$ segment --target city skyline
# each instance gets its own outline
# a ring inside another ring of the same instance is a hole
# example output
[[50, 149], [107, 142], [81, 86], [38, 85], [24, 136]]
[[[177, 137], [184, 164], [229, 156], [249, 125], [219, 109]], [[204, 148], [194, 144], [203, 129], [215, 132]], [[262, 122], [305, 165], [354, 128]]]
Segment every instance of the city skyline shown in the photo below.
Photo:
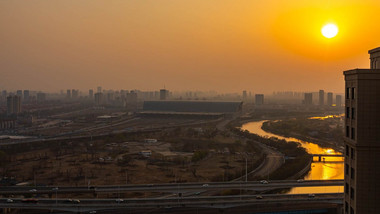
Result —
[[[355, 67], [368, 67], [366, 52], [370, 48], [379, 46], [377, 39], [380, 33], [373, 19], [380, 7], [380, 2], [369, 0], [358, 2], [352, 1], [336, 2], [320, 1], [316, 3], [297, 1], [278, 2], [273, 0], [264, 2], [254, 1], [196, 1], [188, 2], [162, 1], [158, 3], [154, 1], [116, 1], [111, 3], [107, 1], [57, 1], [53, 2], [41, 1], [1, 1], [0, 6], [0, 23], [2, 27], [0, 38], [4, 43], [0, 53], [1, 76], [0, 89], [28, 89], [52, 92], [67, 88], [74, 88], [84, 91], [102, 84], [103, 88], [138, 88], [142, 90], [153, 90], [165, 86], [176, 91], [197, 90], [208, 91], [213, 90], [222, 92], [247, 90], [265, 94], [274, 91], [290, 90], [295, 91], [316, 91], [323, 87], [325, 91], [342, 92], [344, 82], [340, 71]], [[323, 37], [320, 30], [328, 22], [335, 22], [340, 31], [335, 38], [328, 39]]]

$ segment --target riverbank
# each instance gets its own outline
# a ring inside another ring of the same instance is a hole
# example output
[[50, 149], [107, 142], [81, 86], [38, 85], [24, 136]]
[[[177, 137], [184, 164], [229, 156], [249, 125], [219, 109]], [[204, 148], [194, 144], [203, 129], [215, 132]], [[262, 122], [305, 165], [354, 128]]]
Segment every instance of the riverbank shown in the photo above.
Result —
[[294, 138], [307, 142], [312, 142], [318, 145], [323, 148], [330, 148], [334, 149], [334, 150], [342, 153], [344, 149], [342, 142], [338, 142], [328, 141], [324, 139], [307, 136], [300, 134], [294, 131], [292, 131], [286, 134], [283, 132], [271, 126], [272, 121], [268, 121], [264, 122], [261, 128], [265, 131], [271, 133], [287, 138]]

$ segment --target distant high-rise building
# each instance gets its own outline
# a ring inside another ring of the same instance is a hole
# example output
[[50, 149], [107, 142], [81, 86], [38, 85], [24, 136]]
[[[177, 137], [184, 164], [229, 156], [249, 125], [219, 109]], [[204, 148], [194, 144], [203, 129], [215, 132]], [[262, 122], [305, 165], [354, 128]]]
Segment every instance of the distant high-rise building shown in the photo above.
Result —
[[345, 81], [345, 135], [344, 139], [345, 145], [345, 154], [344, 165], [345, 163], [344, 213], [355, 214], [376, 214], [380, 213], [380, 150], [380, 116], [379, 112], [380, 108], [380, 47], [369, 51], [371, 62], [371, 69], [356, 69], [344, 71]]
[[9, 115], [13, 114], [17, 114], [21, 112], [21, 97], [20, 97], [16, 95], [12, 95], [7, 97], [7, 114]]
[[242, 93], [242, 97], [244, 101], [245, 100], [247, 99], [247, 92], [245, 89]]
[[312, 93], [305, 93], [304, 96], [304, 104], [307, 105], [312, 105]]
[[255, 94], [255, 105], [263, 105], [264, 103], [264, 94]]
[[99, 86], [97, 88], [97, 93], [102, 93], [102, 88], [103, 87]]
[[77, 99], [79, 96], [79, 90], [72, 89], [71, 94], [71, 95], [73, 99]]
[[324, 90], [320, 90], [319, 93], [319, 105], [323, 106], [324, 104], [324, 93], [325, 95]]
[[21, 98], [23, 94], [23, 91], [21, 90], [17, 90], [16, 95], [20, 97]]
[[95, 105], [99, 106], [104, 104], [104, 102], [103, 93], [98, 93], [100, 92], [94, 94], [96, 95], [94, 97], [95, 101]]
[[93, 94], [93, 89], [90, 89], [89, 92], [89, 99], [93, 99], [94, 93]]
[[67, 89], [66, 99], [67, 97], [67, 99], [71, 99], [71, 90], [69, 89]]
[[137, 97], [138, 99], [137, 93], [135, 91], [131, 91], [131, 92], [127, 94], [126, 101], [126, 106], [129, 107], [136, 107], [137, 101]]
[[5, 97], [3, 98], [7, 97], [7, 92], [8, 91], [4, 90], [2, 92], [2, 97]]
[[29, 102], [30, 100], [30, 94], [29, 90], [25, 90], [23, 91], [24, 97], [24, 102]]
[[336, 95], [336, 107], [339, 107], [337, 108], [342, 107], [342, 96], [340, 95]]
[[169, 92], [169, 91], [165, 89], [161, 89], [160, 92], [160, 100], [166, 100], [168, 98]]
[[328, 94], [327, 92], [327, 104], [330, 108], [333, 104], [333, 93], [329, 92]]
[[37, 101], [38, 103], [42, 103], [46, 101], [46, 94], [41, 92], [37, 93]]

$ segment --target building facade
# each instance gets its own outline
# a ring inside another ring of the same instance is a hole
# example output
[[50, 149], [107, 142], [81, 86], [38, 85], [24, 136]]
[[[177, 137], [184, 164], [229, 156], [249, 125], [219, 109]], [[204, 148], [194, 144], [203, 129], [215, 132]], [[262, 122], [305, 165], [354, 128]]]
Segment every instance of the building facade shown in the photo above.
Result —
[[256, 94], [255, 97], [255, 105], [263, 105], [264, 103], [264, 94]]
[[380, 139], [380, 68], [376, 62], [380, 62], [380, 47], [369, 51], [371, 58], [371, 69], [357, 69], [344, 71], [345, 81], [345, 135], [344, 139], [345, 145], [345, 181], [344, 214], [371, 214], [380, 213]]
[[312, 93], [305, 93], [304, 96], [304, 104], [307, 105], [312, 105]]
[[324, 104], [324, 93], [325, 95], [324, 90], [320, 90], [319, 93], [319, 105], [323, 106]]
[[333, 93], [329, 92], [328, 94], [327, 92], [327, 104], [330, 108], [333, 104]]

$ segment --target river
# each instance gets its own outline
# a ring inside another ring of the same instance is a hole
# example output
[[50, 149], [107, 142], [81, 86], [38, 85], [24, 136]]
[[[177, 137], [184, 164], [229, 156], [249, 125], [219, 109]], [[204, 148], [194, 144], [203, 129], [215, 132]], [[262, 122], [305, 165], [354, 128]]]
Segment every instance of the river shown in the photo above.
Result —
[[[344, 157], [330, 157], [325, 159], [326, 162], [313, 162], [311, 169], [308, 174], [303, 178], [306, 180], [319, 180], [340, 179], [344, 179], [344, 166], [343, 162], [336, 162], [338, 161], [342, 161]], [[247, 130], [251, 133], [254, 133], [261, 136], [271, 137], [275, 137], [279, 139], [283, 139], [287, 141], [292, 141], [299, 142], [301, 146], [305, 148], [308, 153], [313, 154], [340, 154], [340, 153], [331, 148], [323, 148], [316, 144], [315, 143], [303, 141], [295, 138], [281, 136], [271, 133], [265, 131], [261, 128], [263, 123], [267, 121], [265, 120], [261, 121], [244, 123], [241, 128], [243, 130]], [[292, 188], [289, 194], [314, 193], [330, 193], [343, 192], [343, 186], [333, 186], [329, 187], [302, 187]], [[315, 160], [318, 158], [314, 156]]]

